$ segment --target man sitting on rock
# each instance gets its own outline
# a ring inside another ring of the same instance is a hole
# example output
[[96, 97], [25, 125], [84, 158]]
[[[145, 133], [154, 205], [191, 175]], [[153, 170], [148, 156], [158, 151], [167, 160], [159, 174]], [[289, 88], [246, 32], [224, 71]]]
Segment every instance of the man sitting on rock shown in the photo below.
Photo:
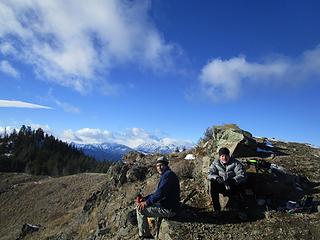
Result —
[[224, 195], [239, 195], [243, 187], [243, 183], [245, 182], [247, 178], [245, 169], [241, 162], [234, 158], [230, 157], [230, 153], [228, 148], [223, 147], [219, 151], [219, 159], [214, 160], [209, 168], [208, 178], [210, 181], [210, 192], [213, 204], [214, 211], [214, 215], [219, 215], [221, 210], [221, 206], [219, 200], [219, 193], [222, 193]]
[[179, 180], [176, 174], [169, 168], [168, 163], [168, 159], [165, 157], [159, 157], [156, 162], [156, 167], [157, 171], [161, 176], [156, 191], [148, 196], [137, 199], [137, 218], [139, 231], [139, 235], [140, 239], [147, 239], [153, 238], [150, 232], [147, 217], [171, 217], [175, 216], [177, 211], [180, 206], [180, 189]]

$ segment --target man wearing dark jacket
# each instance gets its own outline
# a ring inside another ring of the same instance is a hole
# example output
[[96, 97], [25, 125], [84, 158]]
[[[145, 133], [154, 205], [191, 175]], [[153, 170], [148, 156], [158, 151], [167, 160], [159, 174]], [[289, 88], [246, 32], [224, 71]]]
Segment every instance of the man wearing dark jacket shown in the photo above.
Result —
[[161, 176], [157, 188], [155, 192], [145, 197], [142, 197], [137, 203], [137, 216], [139, 231], [139, 238], [144, 239], [153, 238], [150, 232], [147, 217], [172, 217], [176, 215], [176, 213], [180, 206], [180, 189], [179, 180], [177, 176], [169, 167], [167, 158], [161, 157], [157, 159], [156, 165], [157, 171]]
[[219, 193], [226, 195], [230, 194], [235, 195], [239, 194], [243, 186], [246, 181], [247, 177], [245, 169], [241, 162], [234, 158], [230, 157], [230, 153], [228, 148], [221, 148], [219, 151], [219, 159], [214, 160], [210, 166], [208, 176], [208, 180], [209, 178], [211, 184], [210, 187], [210, 191], [214, 209], [215, 214], [219, 214], [221, 209], [219, 201]]

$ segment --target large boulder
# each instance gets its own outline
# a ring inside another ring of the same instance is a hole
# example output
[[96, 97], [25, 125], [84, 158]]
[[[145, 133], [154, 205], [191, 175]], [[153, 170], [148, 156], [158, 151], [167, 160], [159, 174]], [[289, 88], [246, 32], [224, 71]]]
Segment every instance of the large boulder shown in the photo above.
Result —
[[252, 134], [239, 128], [237, 125], [229, 124], [228, 125], [216, 126], [207, 129], [203, 138], [200, 142], [198, 147], [200, 148], [203, 156], [208, 156], [211, 158], [218, 158], [218, 150], [223, 147], [227, 147], [230, 151], [230, 154], [234, 157], [246, 157], [255, 156], [257, 152], [256, 153], [257, 147], [257, 143], [255, 139], [253, 139]]
[[252, 134], [239, 128], [238, 126], [234, 125], [225, 125], [221, 126], [215, 126], [213, 129], [213, 141], [215, 142], [216, 150], [220, 149], [222, 147], [226, 147], [230, 150], [230, 154], [235, 157], [247, 157], [254, 156], [256, 153], [257, 145], [256, 141], [252, 138]]

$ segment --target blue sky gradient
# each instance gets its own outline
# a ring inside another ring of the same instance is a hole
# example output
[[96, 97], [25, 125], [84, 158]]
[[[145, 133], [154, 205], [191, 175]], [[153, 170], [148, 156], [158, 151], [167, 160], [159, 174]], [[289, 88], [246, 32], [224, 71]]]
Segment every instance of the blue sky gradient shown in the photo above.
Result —
[[197, 142], [207, 127], [229, 123], [238, 124], [240, 128], [250, 131], [254, 136], [269, 137], [289, 141], [304, 142], [320, 146], [320, 99], [319, 95], [320, 83], [320, 1], [211, 1], [207, 0], [195, 1], [161, 0], [149, 1], [92, 1], [89, 6], [86, 1], [44, 1], [36, 0], [28, 2], [0, 0], [0, 132], [24, 124], [40, 127], [64, 140], [82, 143], [116, 142], [133, 146], [147, 142], [180, 143]]

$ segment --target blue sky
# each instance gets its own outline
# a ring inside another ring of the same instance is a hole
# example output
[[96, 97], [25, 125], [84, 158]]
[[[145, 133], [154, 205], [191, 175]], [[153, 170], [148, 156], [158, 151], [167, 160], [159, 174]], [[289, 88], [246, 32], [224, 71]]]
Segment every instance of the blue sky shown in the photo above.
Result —
[[235, 123], [255, 136], [270, 137], [288, 141], [306, 142], [320, 147], [320, 95], [320, 5], [319, 1], [216, 1], [212, 0], [190, 1], [159, 0], [149, 1], [89, 1], [51, 1], [10, 1], [0, 0], [0, 131], [19, 127], [23, 124], [40, 127], [64, 140], [82, 143], [97, 143], [108, 141], [126, 144], [133, 147], [146, 142], [178, 143], [197, 142], [208, 126]]

